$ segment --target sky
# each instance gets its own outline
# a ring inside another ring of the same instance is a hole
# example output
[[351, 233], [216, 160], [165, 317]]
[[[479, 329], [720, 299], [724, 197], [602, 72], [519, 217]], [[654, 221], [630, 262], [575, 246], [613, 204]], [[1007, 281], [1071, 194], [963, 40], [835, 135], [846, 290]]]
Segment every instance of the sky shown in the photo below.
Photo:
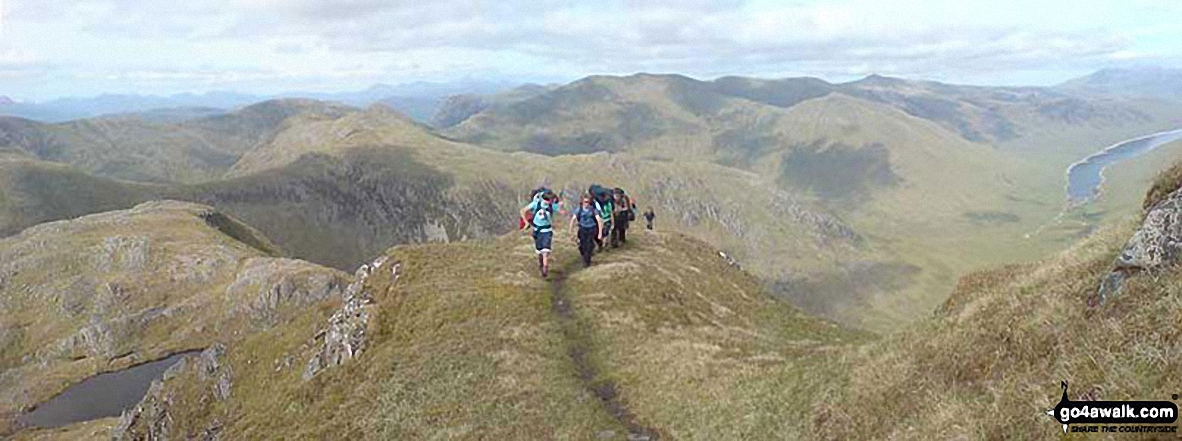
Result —
[[1145, 66], [1182, 67], [1182, 0], [1063, 1], [1053, 0], [920, 1], [914, 0], [761, 1], [723, 0], [590, 1], [498, 0], [0, 0], [0, 94], [28, 100], [116, 93], [165, 94], [222, 90], [267, 94], [300, 90], [329, 92], [361, 89], [376, 83], [439, 82], [477, 80], [550, 83], [565, 82], [593, 74], [678, 73], [704, 79], [727, 75], [768, 77], [815, 76], [838, 82], [873, 73], [972, 84], [1003, 85], [1050, 85], [1106, 67]]

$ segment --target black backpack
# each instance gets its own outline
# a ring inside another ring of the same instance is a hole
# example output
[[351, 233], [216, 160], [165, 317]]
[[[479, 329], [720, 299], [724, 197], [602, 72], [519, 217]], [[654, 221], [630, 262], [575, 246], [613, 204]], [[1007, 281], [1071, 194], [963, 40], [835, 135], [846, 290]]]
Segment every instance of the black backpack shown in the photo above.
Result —
[[588, 193], [592, 195], [595, 200], [601, 204], [605, 204], [611, 196], [611, 190], [608, 189], [597, 184], [592, 184], [589, 188]]

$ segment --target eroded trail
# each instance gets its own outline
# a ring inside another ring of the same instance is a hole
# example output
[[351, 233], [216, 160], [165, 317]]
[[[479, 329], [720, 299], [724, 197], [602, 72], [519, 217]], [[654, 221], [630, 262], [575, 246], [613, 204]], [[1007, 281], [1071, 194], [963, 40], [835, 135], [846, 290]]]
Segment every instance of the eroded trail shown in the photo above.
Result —
[[657, 430], [643, 425], [627, 408], [619, 399], [615, 382], [600, 375], [597, 366], [590, 360], [591, 342], [588, 328], [580, 324], [574, 312], [574, 307], [565, 290], [565, 279], [568, 273], [581, 266], [578, 261], [570, 261], [550, 273], [550, 285], [552, 310], [559, 317], [568, 353], [575, 365], [576, 372], [586, 388], [596, 396], [607, 412], [629, 431], [628, 440], [657, 440], [661, 438]]

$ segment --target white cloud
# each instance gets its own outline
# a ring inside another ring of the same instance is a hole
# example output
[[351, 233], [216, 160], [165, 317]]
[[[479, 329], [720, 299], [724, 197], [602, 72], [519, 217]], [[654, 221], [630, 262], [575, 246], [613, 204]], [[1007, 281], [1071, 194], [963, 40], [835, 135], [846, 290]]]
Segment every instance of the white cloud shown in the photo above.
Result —
[[397, 1], [371, 0], [189, 0], [184, 2], [145, 0], [8, 0], [0, 49], [24, 47], [43, 55], [37, 62], [65, 73], [102, 72], [87, 83], [36, 86], [44, 93], [77, 93], [77, 88], [109, 87], [102, 79], [150, 83], [161, 89], [263, 83], [271, 87], [321, 82], [324, 88], [353, 86], [365, 82], [433, 79], [494, 73], [526, 80], [539, 76], [571, 78], [594, 73], [625, 73], [643, 70], [673, 71], [702, 76], [729, 74], [782, 75], [792, 73], [845, 76], [877, 72], [946, 78], [983, 72], [1085, 69], [1134, 55], [1178, 58], [1182, 42], [1144, 47], [1143, 39], [1164, 39], [1162, 29], [1176, 29], [1176, 22], [1160, 11], [1178, 7], [1174, 0], [1101, 1], [1084, 6], [1072, 1], [983, 0], [972, 2], [931, 2], [916, 0], [846, 0], [818, 2], [676, 0], [587, 2], [536, 0], [477, 1], [473, 0]]

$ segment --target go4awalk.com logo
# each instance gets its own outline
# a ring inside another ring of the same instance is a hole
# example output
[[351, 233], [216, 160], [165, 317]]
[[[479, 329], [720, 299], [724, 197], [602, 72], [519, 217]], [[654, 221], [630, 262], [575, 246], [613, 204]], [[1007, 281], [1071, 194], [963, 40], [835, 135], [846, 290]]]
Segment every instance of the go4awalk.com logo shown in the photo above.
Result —
[[[1178, 408], [1175, 403], [1168, 401], [1073, 401], [1068, 398], [1067, 391], [1068, 383], [1064, 380], [1061, 385], [1063, 391], [1059, 404], [1045, 412], [1061, 424], [1064, 433], [1071, 432], [1120, 433], [1138, 433], [1142, 434], [1163, 433], [1177, 433], [1178, 425], [1171, 425], [1176, 422], [1178, 417]], [[1175, 394], [1171, 397], [1176, 401], [1179, 395]]]

